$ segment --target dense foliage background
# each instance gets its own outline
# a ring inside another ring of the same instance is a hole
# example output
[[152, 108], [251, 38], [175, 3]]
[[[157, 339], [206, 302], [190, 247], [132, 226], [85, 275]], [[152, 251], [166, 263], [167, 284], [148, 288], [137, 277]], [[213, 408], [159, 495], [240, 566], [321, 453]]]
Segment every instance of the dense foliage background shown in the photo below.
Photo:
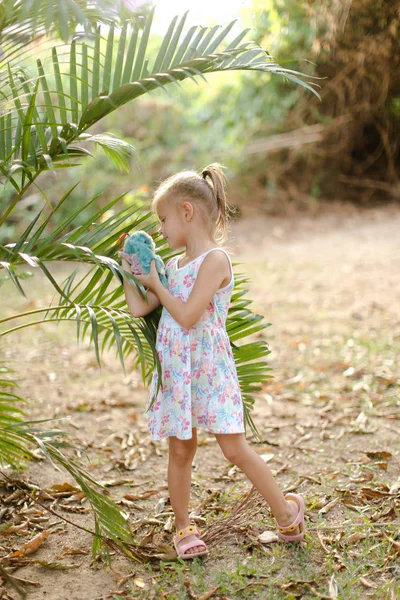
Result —
[[[159, 180], [179, 169], [198, 168], [216, 159], [228, 167], [231, 201], [245, 210], [250, 205], [269, 212], [285, 213], [291, 205], [314, 210], [321, 202], [340, 199], [366, 204], [399, 200], [400, 104], [399, 34], [400, 10], [397, 3], [382, 3], [371, 0], [307, 2], [298, 3], [294, 0], [253, 0], [252, 8], [243, 11], [243, 20], [252, 30], [250, 35], [282, 65], [318, 77], [322, 102], [301, 87], [264, 72], [255, 78], [252, 73], [240, 72], [208, 75], [210, 85], [199, 86], [191, 82], [154, 92], [112, 114], [97, 128], [115, 133], [134, 145], [137, 154], [131, 159], [132, 171], [122, 176], [102, 153], [56, 178], [51, 172], [41, 176], [41, 184], [51, 200], [57, 198], [75, 182], [81, 181], [63, 210], [58, 213], [60, 220], [97, 193], [99, 208], [116, 194], [129, 192], [124, 201], [128, 203], [138, 195], [146, 200]], [[0, 242], [9, 239], [10, 229], [22, 229], [43, 202], [39, 192], [32, 190], [2, 229]], [[5, 186], [0, 203], [7, 203], [14, 192], [12, 186]], [[83, 223], [87, 216], [84, 211], [80, 216]]]

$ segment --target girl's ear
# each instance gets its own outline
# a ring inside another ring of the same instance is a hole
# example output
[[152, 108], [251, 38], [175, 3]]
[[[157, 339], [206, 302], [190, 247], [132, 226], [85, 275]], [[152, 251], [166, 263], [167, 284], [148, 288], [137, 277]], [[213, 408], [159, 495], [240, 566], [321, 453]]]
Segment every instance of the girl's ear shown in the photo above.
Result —
[[184, 219], [188, 222], [192, 221], [193, 217], [194, 211], [193, 205], [188, 201], [186, 201], [182, 204]]

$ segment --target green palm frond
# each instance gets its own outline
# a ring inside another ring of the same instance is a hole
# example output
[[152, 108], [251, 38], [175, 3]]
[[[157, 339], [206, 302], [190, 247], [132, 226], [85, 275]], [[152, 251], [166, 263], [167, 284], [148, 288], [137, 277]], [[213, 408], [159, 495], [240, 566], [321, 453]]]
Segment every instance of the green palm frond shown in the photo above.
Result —
[[[142, 319], [134, 320], [127, 309], [122, 283], [124, 278], [144, 293], [144, 288], [133, 276], [125, 272], [115, 258], [119, 248], [118, 239], [121, 233], [137, 229], [151, 230], [155, 223], [154, 214], [145, 211], [142, 203], [138, 201], [117, 211], [114, 206], [121, 200], [122, 196], [115, 198], [78, 227], [69, 231], [75, 219], [83, 209], [80, 209], [47, 235], [43, 233], [69, 196], [71, 188], [45, 219], [40, 212], [15, 244], [0, 247], [0, 264], [7, 262], [7, 269], [15, 285], [22, 292], [22, 286], [18, 273], [18, 266], [25, 264], [40, 269], [60, 296], [59, 305], [35, 310], [3, 319], [0, 324], [4, 326], [23, 317], [34, 319], [1, 332], [1, 337], [34, 324], [50, 321], [71, 321], [76, 323], [78, 340], [84, 338], [88, 333], [93, 344], [98, 362], [104, 349], [114, 347], [124, 369], [126, 356], [134, 357], [134, 367], [139, 367], [144, 381], [148, 383], [155, 365], [160, 372], [159, 358], [154, 348], [160, 309]], [[88, 267], [83, 274], [75, 269], [63, 284], [59, 284], [52, 275], [49, 265], [53, 261], [63, 261], [74, 262]], [[84, 208], [90, 208], [98, 198], [92, 198]], [[166, 248], [160, 250], [160, 254], [166, 255]], [[110, 212], [112, 216], [103, 217]]]
[[[154, 227], [155, 221], [154, 215], [144, 210], [144, 204], [138, 201], [115, 212], [115, 205], [122, 200], [124, 194], [111, 200], [97, 212], [91, 215], [78, 227], [71, 229], [75, 220], [84, 212], [96, 204], [97, 196], [92, 198], [85, 204], [72, 213], [59, 225], [46, 234], [47, 230], [51, 228], [51, 223], [77, 185], [73, 185], [45, 218], [41, 210], [22, 234], [17, 242], [0, 246], [0, 262], [7, 262], [9, 272], [11, 271], [13, 281], [20, 287], [16, 267], [25, 263], [41, 269], [61, 296], [68, 300], [65, 293], [54, 281], [46, 264], [55, 261], [72, 261], [98, 265], [102, 269], [109, 270], [115, 274], [119, 273], [121, 278], [128, 277], [115, 260], [118, 248], [118, 238], [124, 232], [138, 228], [149, 230]], [[86, 286], [89, 293], [93, 288]], [[111, 211], [111, 216], [104, 217]]]
[[267, 342], [263, 340], [254, 340], [240, 346], [236, 345], [237, 340], [242, 340], [261, 332], [270, 325], [262, 316], [254, 314], [249, 306], [252, 302], [248, 297], [248, 290], [243, 286], [250, 281], [245, 276], [238, 274], [235, 277], [235, 284], [227, 319], [227, 330], [231, 343], [243, 399], [245, 424], [249, 427], [255, 436], [259, 436], [252, 417], [252, 411], [254, 403], [254, 394], [262, 389], [262, 384], [266, 383], [271, 376], [269, 367], [265, 359], [270, 352]]
[[[148, 383], [155, 365], [159, 372], [161, 368], [155, 347], [156, 333], [160, 313], [159, 309], [143, 319], [133, 319], [127, 310], [121, 284], [116, 288], [113, 284], [119, 266], [115, 263], [115, 269], [105, 275], [101, 266], [93, 268], [74, 284], [76, 273], [70, 276], [65, 283], [59, 306], [37, 309], [1, 320], [0, 324], [8, 323], [14, 320], [27, 317], [35, 319], [2, 332], [2, 336], [8, 335], [16, 330], [48, 321], [72, 321], [76, 323], [78, 338], [83, 338], [89, 331], [98, 362], [105, 348], [116, 348], [123, 368], [127, 356], [134, 357], [134, 367], [140, 367], [143, 380]], [[261, 316], [254, 314], [249, 307], [250, 301], [247, 297], [248, 291], [242, 287], [248, 280], [240, 275], [235, 278], [235, 286], [227, 321], [227, 329], [231, 342], [243, 398], [245, 413], [245, 423], [257, 436], [257, 431], [251, 416], [254, 400], [254, 395], [268, 379], [270, 370], [265, 360], [270, 351], [265, 341], [254, 341], [238, 346], [236, 342], [262, 331], [268, 326]], [[85, 252], [78, 258], [82, 261], [90, 260], [90, 252]], [[68, 304], [65, 299], [67, 294], [72, 302]], [[135, 279], [124, 273], [124, 278]], [[41, 318], [37, 321], [36, 316], [41, 314]]]
[[[37, 431], [33, 436], [30, 430], [23, 431], [21, 427], [17, 429], [19, 435], [26, 436], [28, 440], [33, 438], [49, 459], [64, 467], [79, 485], [89, 501], [94, 514], [95, 528], [92, 550], [94, 558], [102, 549], [104, 540], [111, 539], [132, 559], [139, 560], [133, 550], [134, 537], [126, 517], [112, 499], [104, 493], [104, 487], [93, 479], [87, 471], [72, 458], [67, 458], [59, 449], [59, 444], [45, 440], [49, 432]], [[66, 444], [67, 447], [72, 448], [72, 444]]]
[[139, 559], [134, 550], [134, 538], [126, 519], [118, 507], [104, 492], [104, 487], [95, 481], [86, 470], [73, 459], [64, 455], [61, 449], [74, 448], [73, 444], [61, 439], [68, 434], [58, 429], [45, 430], [41, 429], [42, 424], [52, 422], [61, 419], [46, 419], [30, 421], [25, 421], [20, 417], [26, 413], [17, 405], [27, 402], [12, 391], [19, 387], [13, 376], [13, 371], [4, 364], [0, 364], [0, 466], [8, 465], [20, 470], [27, 461], [38, 458], [31, 451], [40, 449], [58, 470], [56, 463], [66, 469], [78, 484], [86, 496], [93, 510], [95, 523], [95, 527], [92, 550], [95, 557], [101, 550], [103, 540], [112, 539], [129, 557], [135, 560]]
[[115, 20], [115, 13], [114, 2], [103, 0], [96, 0], [96, 2], [89, 2], [85, 0], [48, 0], [41, 2], [34, 0], [2, 0], [0, 7], [0, 34], [3, 46], [3, 54], [7, 51], [9, 46], [23, 45], [44, 35], [55, 34], [66, 40], [75, 32], [78, 25], [84, 26], [87, 32], [100, 21], [107, 24]]
[[[148, 383], [155, 365], [159, 372], [161, 368], [155, 347], [156, 333], [160, 312], [160, 308], [143, 319], [133, 319], [126, 307], [122, 284], [123, 278], [144, 292], [141, 286], [134, 277], [126, 273], [115, 259], [118, 248], [118, 238], [123, 232], [141, 229], [151, 232], [155, 224], [154, 215], [144, 210], [144, 205], [140, 201], [116, 211], [115, 205], [121, 200], [121, 196], [114, 199], [78, 227], [68, 231], [81, 210], [72, 215], [47, 236], [44, 231], [68, 197], [70, 190], [54, 208], [52, 214], [40, 221], [40, 213], [32, 222], [15, 245], [11, 244], [9, 248], [0, 248], [0, 259], [7, 257], [15, 285], [21, 288], [16, 267], [24, 262], [40, 268], [60, 295], [59, 305], [35, 310], [1, 320], [0, 324], [5, 325], [22, 318], [34, 319], [1, 332], [3, 336], [30, 325], [52, 321], [70, 321], [76, 324], [78, 341], [88, 335], [93, 344], [97, 360], [100, 364], [102, 351], [115, 348], [123, 368], [127, 356], [134, 357], [134, 368], [139, 367], [144, 381]], [[235, 286], [227, 321], [227, 330], [231, 342], [244, 402], [246, 424], [256, 433], [251, 414], [254, 402], [254, 395], [269, 378], [269, 369], [265, 359], [269, 352], [267, 342], [258, 340], [243, 344], [243, 341], [258, 334], [268, 326], [263, 317], [252, 312], [246, 286], [248, 279], [238, 273], [235, 278]], [[51, 261], [65, 261], [81, 263], [90, 267], [83, 275], [74, 270], [62, 285], [55, 282], [47, 265]], [[156, 239], [157, 251], [167, 260], [171, 255], [164, 243]], [[93, 198], [83, 208], [89, 208], [97, 198]], [[113, 209], [113, 215], [104, 218]]]
[[12, 377], [12, 370], [0, 362], [0, 463], [3, 464], [6, 462], [14, 466], [18, 466], [22, 461], [33, 457], [28, 447], [22, 441], [16, 440], [14, 435], [8, 431], [9, 426], [22, 422], [21, 416], [25, 415], [24, 411], [17, 405], [24, 403], [23, 399], [14, 392], [18, 386], [16, 382]]
[[120, 139], [116, 136], [110, 133], [104, 133], [95, 135], [83, 134], [79, 137], [84, 141], [94, 143], [95, 147], [100, 146], [104, 152], [112, 161], [119, 170], [129, 172], [130, 168], [129, 159], [134, 153], [134, 149], [132, 145]]
[[[68, 44], [53, 47], [50, 61], [37, 57], [36, 67], [30, 66], [30, 72], [21, 66], [18, 55], [2, 62], [7, 66], [0, 73], [2, 96], [0, 100], [0, 172], [5, 180], [9, 180], [18, 192], [18, 196], [0, 219], [0, 225], [11, 211], [24, 191], [40, 172], [54, 167], [54, 163], [69, 161], [89, 155], [87, 149], [73, 145], [88, 139], [86, 130], [111, 112], [144, 94], [188, 78], [195, 80], [210, 72], [240, 70], [256, 70], [282, 76], [316, 93], [312, 85], [303, 80], [301, 73], [279, 66], [263, 49], [250, 42], [242, 42], [248, 30], [241, 33], [230, 43], [226, 42], [234, 21], [221, 31], [217, 28], [192, 27], [181, 41], [186, 14], [180, 20], [175, 17], [161, 43], [153, 64], [149, 67], [148, 48], [154, 9], [144, 21], [125, 22], [121, 29], [112, 23], [105, 38], [99, 28], [86, 39], [77, 39]], [[120, 167], [126, 167], [131, 149], [109, 138], [97, 141]]]
[[90, 339], [93, 344], [97, 360], [100, 366], [102, 352], [106, 349], [115, 348], [123, 369], [125, 369], [125, 360], [128, 356], [134, 358], [133, 368], [140, 367], [142, 376], [144, 382], [149, 382], [155, 365], [159, 361], [155, 348], [155, 342], [158, 319], [158, 312], [147, 319], [133, 319], [128, 310], [110, 306], [106, 297], [104, 306], [76, 304], [64, 306], [46, 307], [36, 309], [0, 320], [0, 325], [9, 324], [13, 321], [27, 318], [34, 319], [1, 332], [0, 337], [5, 337], [19, 330], [35, 325], [51, 322], [67, 321], [76, 323], [78, 340], [85, 337], [89, 331]]

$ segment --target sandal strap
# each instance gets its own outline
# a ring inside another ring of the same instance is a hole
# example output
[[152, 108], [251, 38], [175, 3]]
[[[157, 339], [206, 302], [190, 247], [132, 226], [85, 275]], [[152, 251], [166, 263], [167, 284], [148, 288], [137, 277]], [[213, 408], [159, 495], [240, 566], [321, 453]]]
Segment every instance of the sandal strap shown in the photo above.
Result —
[[179, 544], [179, 553], [182, 555], [186, 554], [188, 550], [195, 547], [200, 549], [198, 550], [202, 552], [207, 550], [205, 543], [200, 540], [196, 540], [196, 541], [189, 542], [185, 544]]
[[285, 528], [283, 527], [277, 527], [278, 531], [279, 531], [282, 533], [288, 533], [295, 532], [296, 530], [297, 525], [292, 525], [290, 526]]
[[194, 525], [190, 525], [182, 529], [177, 532], [175, 538], [179, 541], [184, 539], [190, 535], [195, 535], [196, 537], [200, 537], [200, 533], [196, 526]]
[[295, 532], [297, 527], [298, 526], [303, 524], [304, 520], [304, 501], [301, 496], [291, 493], [287, 493], [284, 499], [292, 499], [297, 502], [299, 510], [297, 515], [293, 522], [289, 526], [284, 527], [280, 525], [276, 521], [278, 531], [283, 534]]

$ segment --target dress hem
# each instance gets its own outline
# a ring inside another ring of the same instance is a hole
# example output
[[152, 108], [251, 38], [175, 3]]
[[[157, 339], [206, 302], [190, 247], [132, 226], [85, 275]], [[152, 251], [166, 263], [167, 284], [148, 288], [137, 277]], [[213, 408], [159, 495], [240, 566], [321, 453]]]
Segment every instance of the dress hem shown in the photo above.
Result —
[[[243, 428], [239, 431], [218, 431], [211, 429], [206, 426], [202, 425], [195, 425], [195, 426], [191, 428], [197, 428], [206, 430], [208, 433], [219, 434], [227, 434], [225, 435], [234, 434], [245, 433], [245, 429]], [[192, 439], [192, 435], [189, 436], [191, 437], [180, 437], [177, 435], [166, 435], [162, 437], [158, 436], [154, 438], [150, 431], [150, 434], [153, 442], [154, 441], [161, 441], [170, 437], [176, 437], [181, 440], [183, 441]]]

